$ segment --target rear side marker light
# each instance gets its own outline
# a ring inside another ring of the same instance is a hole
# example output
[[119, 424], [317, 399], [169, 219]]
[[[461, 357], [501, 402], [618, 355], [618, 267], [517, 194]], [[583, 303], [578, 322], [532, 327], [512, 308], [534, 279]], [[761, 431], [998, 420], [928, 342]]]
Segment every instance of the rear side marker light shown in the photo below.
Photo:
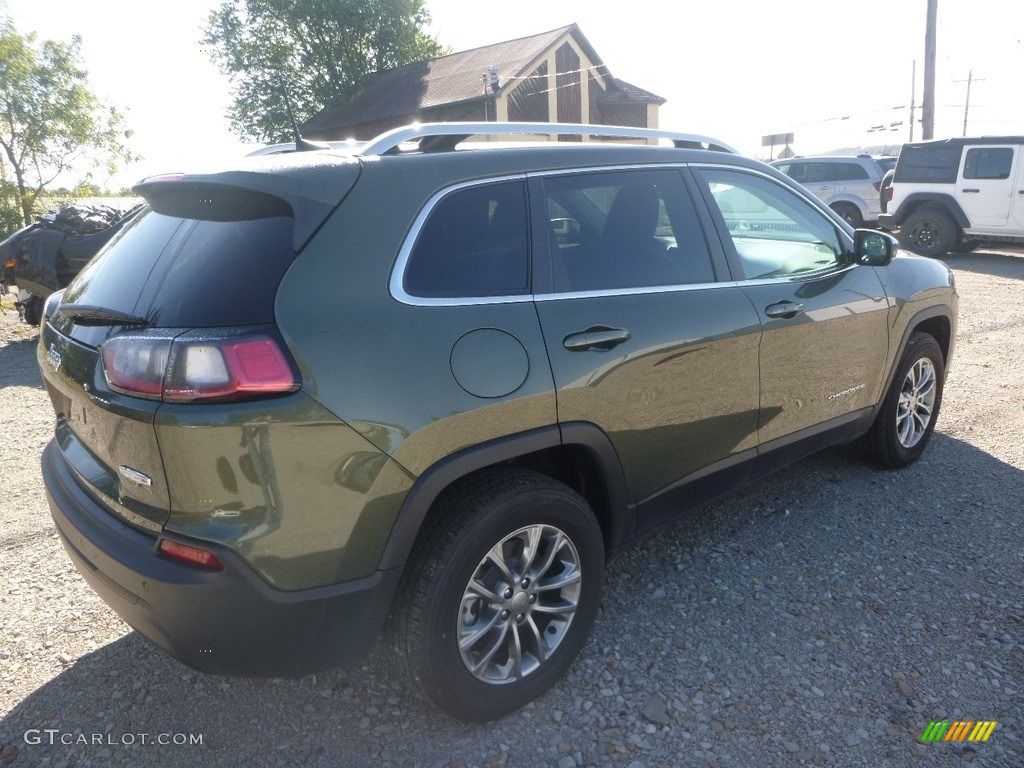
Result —
[[886, 199], [891, 202], [893, 198], [894, 189], [890, 186], [886, 191]]
[[169, 558], [184, 563], [203, 567], [214, 570], [223, 570], [223, 566], [217, 557], [211, 552], [201, 548], [185, 545], [166, 539], [161, 539], [159, 545], [159, 552]]

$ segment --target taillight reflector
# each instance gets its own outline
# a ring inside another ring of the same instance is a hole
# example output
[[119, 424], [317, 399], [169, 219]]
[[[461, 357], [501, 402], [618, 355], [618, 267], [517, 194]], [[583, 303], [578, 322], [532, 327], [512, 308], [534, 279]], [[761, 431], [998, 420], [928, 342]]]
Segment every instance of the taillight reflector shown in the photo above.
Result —
[[223, 570], [223, 566], [217, 557], [210, 551], [196, 547], [185, 545], [166, 539], [161, 539], [159, 545], [159, 551], [164, 555], [172, 559], [189, 564], [216, 570]]

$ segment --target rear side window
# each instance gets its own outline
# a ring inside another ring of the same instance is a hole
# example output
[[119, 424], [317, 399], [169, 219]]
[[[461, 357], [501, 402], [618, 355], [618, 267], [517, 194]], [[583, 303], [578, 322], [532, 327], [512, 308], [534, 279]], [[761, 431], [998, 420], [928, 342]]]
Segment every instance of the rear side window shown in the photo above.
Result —
[[708, 283], [716, 281], [705, 237], [690, 198], [678, 170], [643, 170], [578, 174], [544, 179], [544, 188], [548, 219], [553, 291], [558, 292], [612, 290]]
[[101, 307], [147, 317], [158, 327], [204, 327], [272, 323], [274, 298], [281, 278], [294, 258], [292, 217], [277, 215], [263, 218], [213, 221], [164, 215], [148, 209], [114, 238], [108, 246], [69, 286], [63, 302]]
[[1009, 178], [1013, 160], [1013, 148], [1007, 147], [1003, 148], [972, 148], [967, 151], [964, 166], [964, 179], [1003, 180]]
[[828, 175], [828, 178], [837, 181], [850, 181], [867, 180], [869, 175], [866, 169], [858, 163], [831, 163], [825, 164], [825, 171]]
[[525, 185], [520, 180], [470, 186], [449, 193], [434, 206], [416, 238], [404, 274], [404, 290], [411, 296], [431, 298], [458, 298], [518, 295], [529, 293], [529, 247]]
[[915, 147], [909, 146], [902, 149], [896, 168], [894, 182], [943, 183], [955, 183], [959, 167], [962, 147]]

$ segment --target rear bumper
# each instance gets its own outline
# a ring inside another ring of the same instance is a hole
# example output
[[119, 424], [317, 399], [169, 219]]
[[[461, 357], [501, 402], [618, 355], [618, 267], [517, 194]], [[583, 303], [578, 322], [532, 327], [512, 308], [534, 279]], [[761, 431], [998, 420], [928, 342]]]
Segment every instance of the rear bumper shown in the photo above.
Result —
[[199, 670], [219, 674], [261, 677], [298, 676], [358, 661], [372, 646], [388, 612], [402, 569], [380, 571], [362, 580], [288, 593], [268, 586], [233, 550], [203, 542], [224, 563], [223, 571], [212, 571], [171, 561], [156, 554], [156, 539], [124, 524], [96, 503], [79, 485], [53, 441], [43, 452], [42, 467], [49, 505], [60, 537], [74, 564], [93, 589], [127, 623], [178, 660]]

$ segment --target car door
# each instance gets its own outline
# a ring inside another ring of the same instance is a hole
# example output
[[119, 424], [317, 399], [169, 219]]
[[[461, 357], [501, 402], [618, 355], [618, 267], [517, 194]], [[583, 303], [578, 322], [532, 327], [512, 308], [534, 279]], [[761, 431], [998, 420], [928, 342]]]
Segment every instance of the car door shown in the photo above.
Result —
[[677, 168], [541, 174], [529, 180], [536, 253], [541, 255], [534, 272], [535, 299], [556, 386], [559, 423], [593, 423], [607, 434], [622, 463], [630, 502], [639, 504], [638, 525], [642, 531], [679, 512], [680, 505], [664, 502], [680, 480], [702, 475], [756, 453], [758, 418], [758, 349], [761, 324], [746, 295], [729, 280], [721, 246], [710, 248], [706, 234], [712, 225], [706, 211], [695, 209], [693, 190]]
[[1004, 228], [1010, 225], [1010, 213], [1016, 191], [1015, 182], [1020, 153], [1018, 148], [1011, 145], [1003, 146], [965, 146], [956, 185], [956, 198], [971, 223], [971, 228]]
[[[834, 200], [844, 200], [855, 204], [861, 212], [865, 220], [876, 220], [880, 212], [879, 207], [878, 190], [866, 166], [860, 162], [852, 160], [848, 162], [835, 162], [827, 164], [834, 182]], [[880, 181], [880, 175], [875, 178]]]
[[[1017, 179], [1014, 189], [1014, 193], [1012, 197], [1012, 214], [1014, 231], [1019, 234], [1024, 234], [1024, 161], [1019, 161], [1017, 171]], [[1016, 149], [1019, 156], [1022, 148], [1019, 145]]]
[[728, 258], [740, 285], [759, 313], [763, 329], [760, 351], [761, 401], [759, 427], [759, 445], [769, 448], [865, 418], [880, 395], [888, 344], [888, 301], [875, 269], [852, 263], [850, 241], [827, 215], [781, 182], [758, 172], [736, 168], [705, 167], [694, 171], [719, 227]]

